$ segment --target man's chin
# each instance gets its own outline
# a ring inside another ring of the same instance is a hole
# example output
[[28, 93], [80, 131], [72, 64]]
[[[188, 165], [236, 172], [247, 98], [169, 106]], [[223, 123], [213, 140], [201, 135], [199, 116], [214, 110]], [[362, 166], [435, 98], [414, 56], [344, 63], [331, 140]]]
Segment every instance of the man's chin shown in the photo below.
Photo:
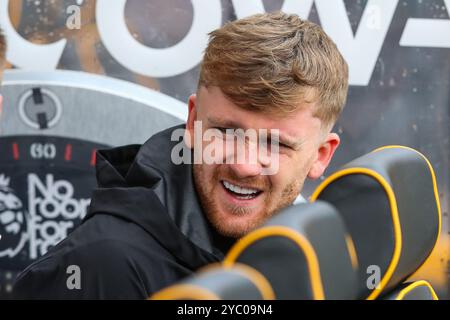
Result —
[[220, 214], [216, 214], [215, 217], [211, 217], [210, 221], [215, 228], [217, 232], [224, 236], [234, 238], [239, 238], [245, 235], [263, 224], [266, 220], [261, 217], [261, 213], [257, 212], [239, 213], [235, 213], [221, 212]]
[[217, 232], [221, 235], [230, 238], [238, 239], [244, 236], [253, 230], [250, 228], [246, 228], [241, 225], [233, 225], [221, 223], [217, 224], [213, 224]]

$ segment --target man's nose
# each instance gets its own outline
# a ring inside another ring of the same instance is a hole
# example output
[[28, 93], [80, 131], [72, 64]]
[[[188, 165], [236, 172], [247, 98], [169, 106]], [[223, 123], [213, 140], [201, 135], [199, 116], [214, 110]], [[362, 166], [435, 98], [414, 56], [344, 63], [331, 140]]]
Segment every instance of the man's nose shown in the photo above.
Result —
[[240, 148], [235, 149], [233, 160], [230, 166], [231, 169], [236, 176], [240, 178], [244, 178], [256, 176], [261, 175], [265, 166], [267, 166], [268, 159], [260, 151], [257, 143], [253, 142], [247, 142], [244, 148], [238, 149]]
[[262, 172], [262, 166], [258, 163], [232, 163], [234, 164], [230, 164], [230, 168], [233, 172], [236, 177], [241, 179], [246, 178], [257, 176], [261, 174]]

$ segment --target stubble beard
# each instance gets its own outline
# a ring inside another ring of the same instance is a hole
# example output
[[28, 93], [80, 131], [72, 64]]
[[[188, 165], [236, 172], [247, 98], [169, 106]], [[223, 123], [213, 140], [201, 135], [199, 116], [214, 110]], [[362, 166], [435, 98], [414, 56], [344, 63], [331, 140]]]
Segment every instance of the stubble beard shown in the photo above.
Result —
[[288, 184], [283, 190], [280, 195], [276, 195], [270, 187], [266, 192], [262, 212], [258, 213], [257, 217], [248, 221], [230, 224], [223, 220], [223, 216], [231, 214], [237, 216], [244, 216], [250, 213], [251, 209], [239, 206], [230, 205], [227, 209], [231, 212], [225, 214], [221, 213], [215, 200], [212, 196], [215, 191], [215, 188], [219, 187], [219, 170], [215, 170], [212, 179], [208, 180], [205, 176], [201, 163], [193, 165], [193, 175], [195, 187], [204, 212], [208, 220], [218, 233], [224, 236], [232, 238], [240, 238], [263, 224], [271, 217], [284, 208], [292, 204], [299, 194], [303, 186], [304, 179], [297, 179]]

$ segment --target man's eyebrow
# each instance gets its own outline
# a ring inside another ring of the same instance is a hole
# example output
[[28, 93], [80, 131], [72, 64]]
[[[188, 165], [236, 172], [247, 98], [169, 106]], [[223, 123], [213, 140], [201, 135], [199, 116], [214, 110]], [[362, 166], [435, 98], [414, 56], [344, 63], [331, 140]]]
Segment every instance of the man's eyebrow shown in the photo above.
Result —
[[220, 127], [228, 128], [232, 128], [236, 129], [240, 128], [246, 130], [240, 124], [232, 120], [225, 120], [213, 117], [207, 117], [208, 122], [213, 126]]

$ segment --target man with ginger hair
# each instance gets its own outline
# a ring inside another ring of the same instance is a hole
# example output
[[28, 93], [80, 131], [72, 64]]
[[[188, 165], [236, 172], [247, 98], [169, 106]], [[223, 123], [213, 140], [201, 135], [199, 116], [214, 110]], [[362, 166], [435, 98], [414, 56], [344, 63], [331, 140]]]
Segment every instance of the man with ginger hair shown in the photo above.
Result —
[[[261, 225], [282, 209], [292, 204], [300, 195], [305, 179], [317, 179], [323, 174], [340, 142], [339, 136], [331, 131], [344, 106], [348, 88], [348, 67], [336, 46], [320, 27], [297, 16], [279, 12], [252, 16], [229, 23], [212, 32], [202, 62], [197, 92], [189, 97], [189, 116], [185, 125], [167, 129], [153, 136], [142, 146], [127, 146], [97, 152], [97, 176], [99, 188], [94, 191], [89, 212], [82, 224], [66, 239], [29, 267], [19, 277], [14, 290], [19, 298], [63, 298], [67, 299], [96, 298], [113, 299], [117, 298], [134, 299], [146, 298], [155, 292], [191, 274], [205, 265], [222, 260], [230, 246], [238, 239]], [[181, 144], [174, 140], [174, 133], [181, 131], [182, 159], [193, 159], [192, 155], [199, 154], [201, 160], [207, 149], [219, 161], [178, 161], [176, 149]], [[236, 161], [238, 148], [224, 148], [227, 142], [242, 141], [245, 161]], [[258, 150], [256, 161], [247, 161], [252, 150]], [[257, 132], [252, 138], [236, 132]], [[261, 145], [263, 129], [270, 133]], [[269, 167], [277, 169], [267, 175]], [[204, 138], [209, 133], [211, 139]]]

